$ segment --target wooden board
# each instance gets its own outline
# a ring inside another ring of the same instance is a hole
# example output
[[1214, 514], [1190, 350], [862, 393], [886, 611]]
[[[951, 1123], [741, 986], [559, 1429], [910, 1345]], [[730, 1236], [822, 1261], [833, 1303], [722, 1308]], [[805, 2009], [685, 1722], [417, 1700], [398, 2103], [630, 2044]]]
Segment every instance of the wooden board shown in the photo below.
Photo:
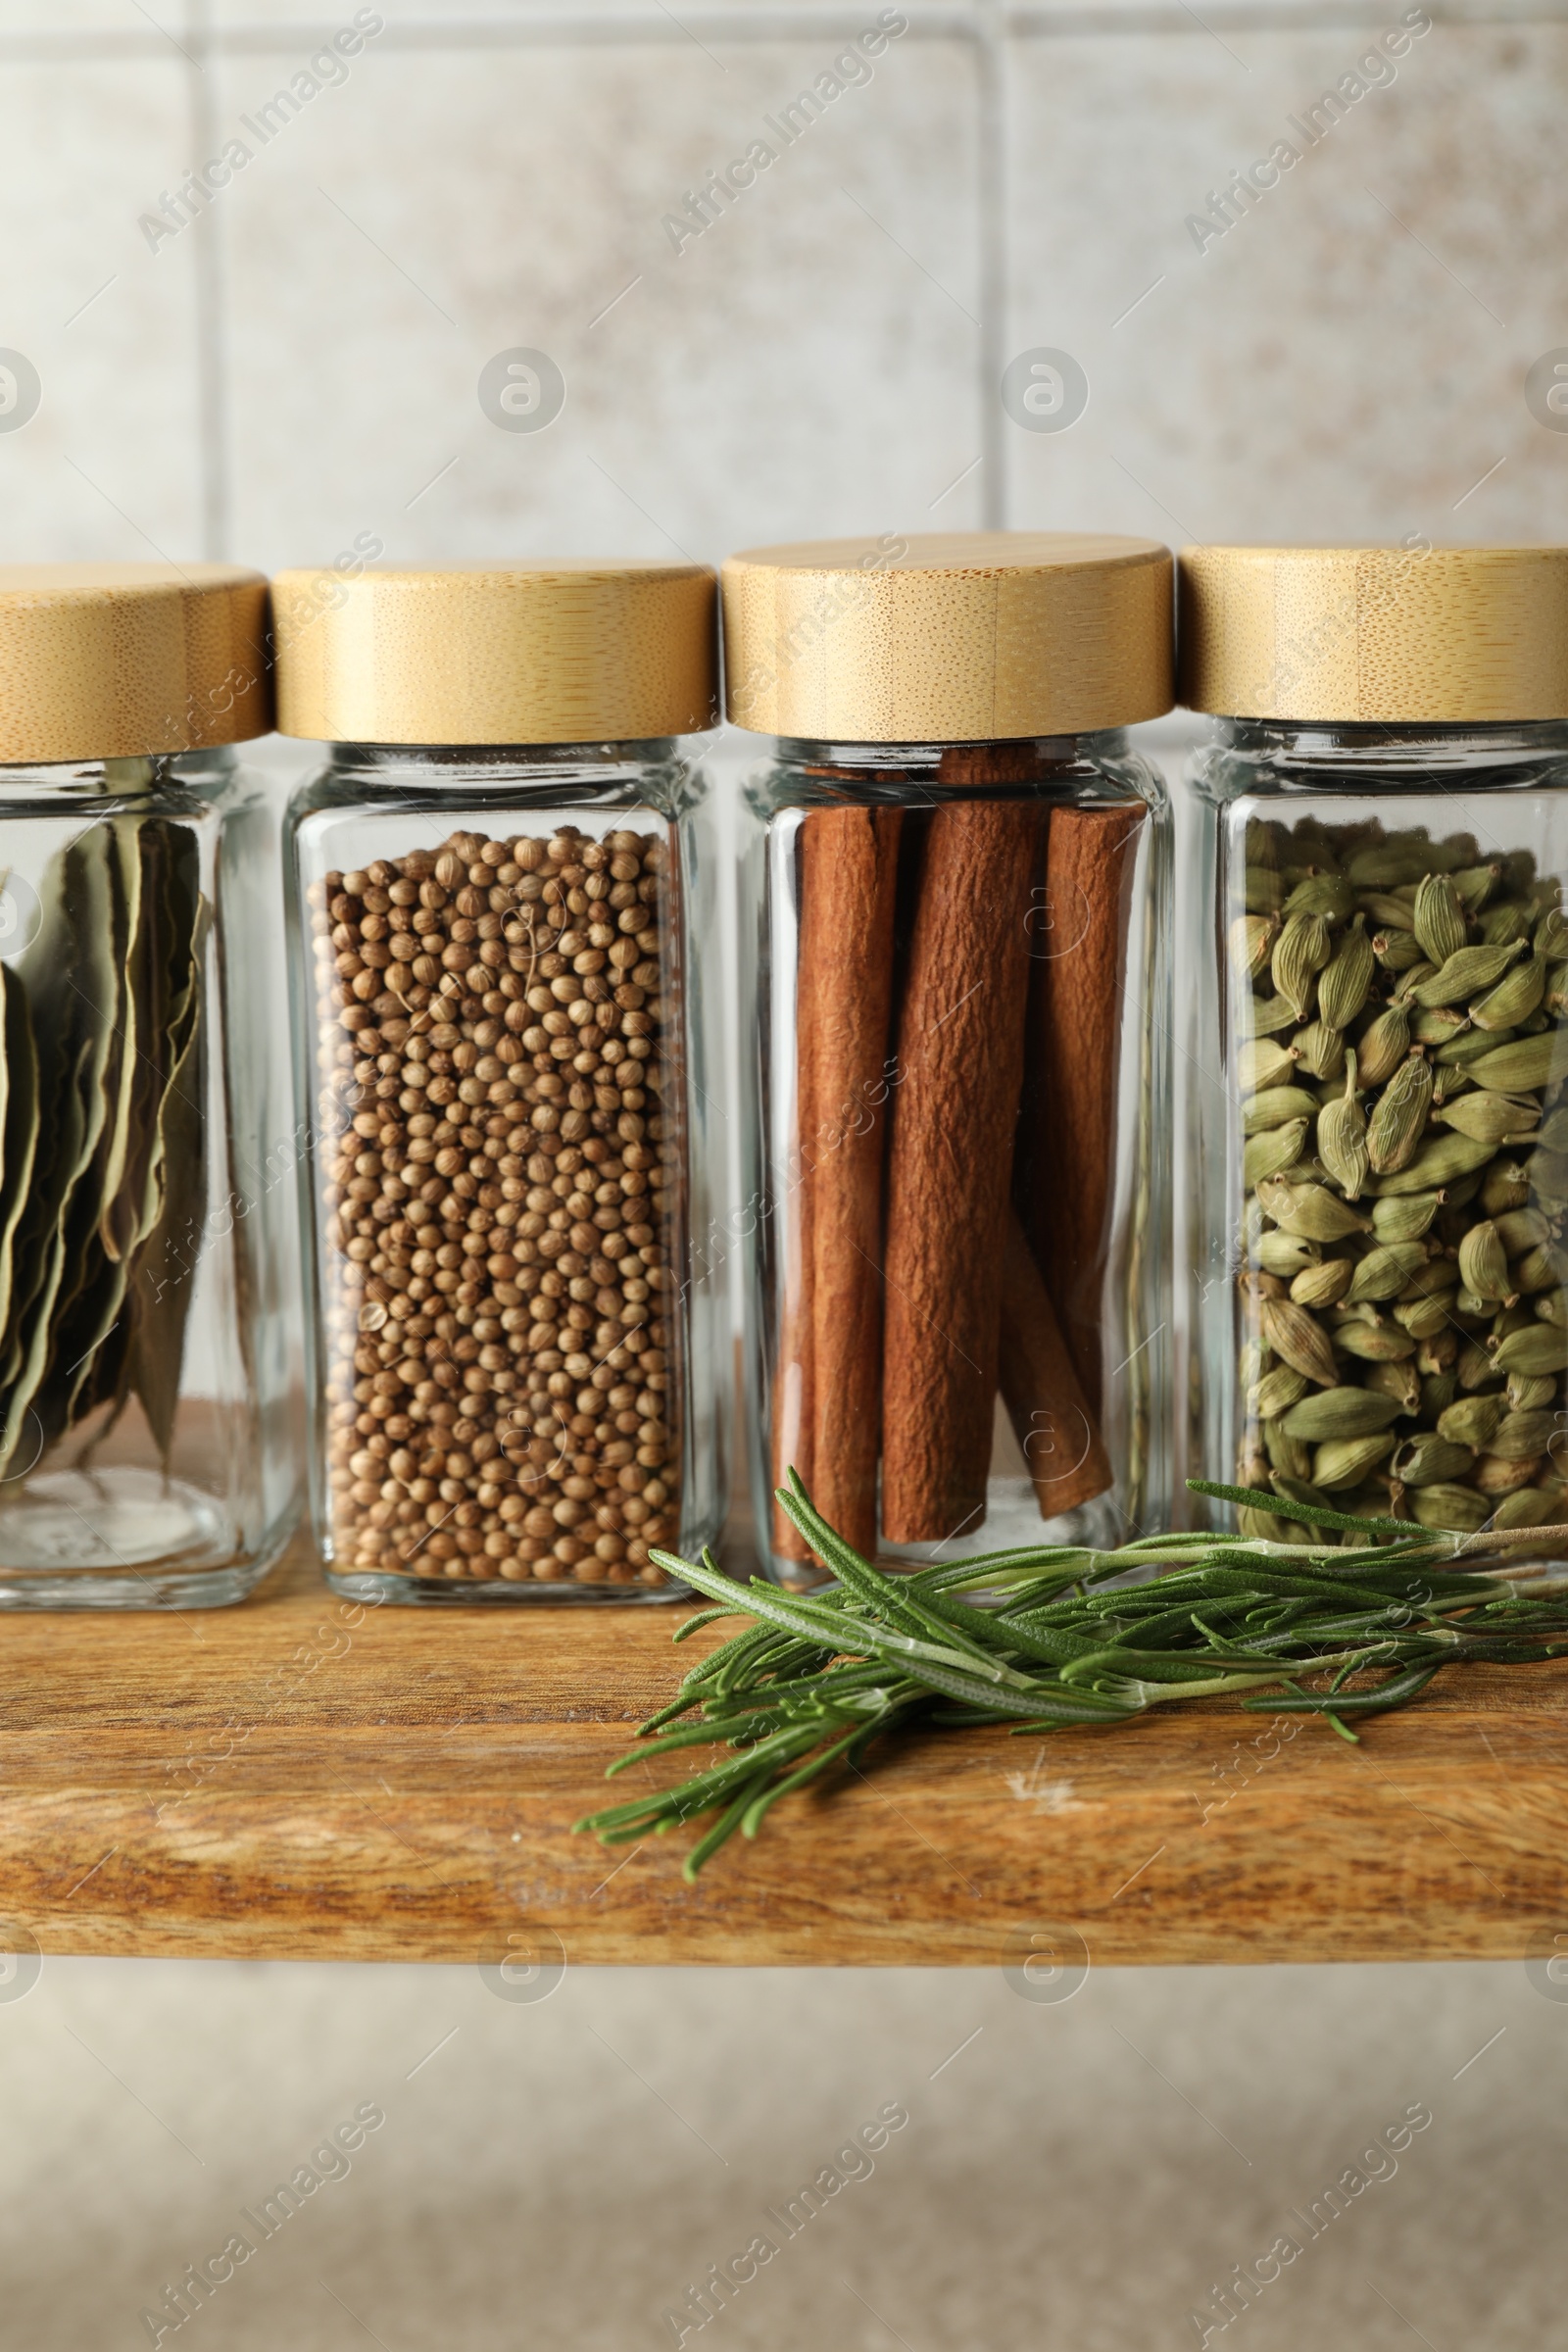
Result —
[[600, 1777], [634, 1723], [673, 1690], [675, 1608], [356, 1609], [318, 1584], [314, 1559], [300, 1548], [254, 1599], [234, 1609], [177, 1615], [7, 1616], [0, 1625], [0, 1916], [27, 1927], [45, 1950], [101, 1954], [472, 1962], [538, 1945], [574, 1963], [1003, 1965], [1038, 1931], [1068, 1930], [1100, 1964], [1513, 1956], [1568, 1920], [1568, 1665], [1455, 1675], [1443, 1695], [1370, 1728], [1359, 1750], [1313, 1723], [1174, 1708], [1130, 1731], [1018, 1740], [986, 1731], [906, 1744], [832, 1802], [779, 1808], [755, 1846], [735, 1841], [688, 1891], [675, 1837], [609, 1853], [568, 1825], [609, 1794]]

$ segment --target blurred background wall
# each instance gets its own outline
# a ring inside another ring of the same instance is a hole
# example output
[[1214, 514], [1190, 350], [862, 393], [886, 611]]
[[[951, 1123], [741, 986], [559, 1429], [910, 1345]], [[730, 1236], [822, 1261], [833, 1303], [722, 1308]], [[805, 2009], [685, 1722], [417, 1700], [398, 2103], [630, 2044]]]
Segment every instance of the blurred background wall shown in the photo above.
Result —
[[[1557, 347], [1568, 364], [1567, 11], [1517, 0], [1405, 9], [1314, 0], [1085, 0], [1055, 5], [482, 0], [311, 9], [287, 0], [0, 0], [0, 551], [6, 561], [225, 557], [269, 567], [379, 549], [389, 563], [556, 553], [699, 556], [792, 535], [1002, 525], [1125, 529], [1163, 539], [1568, 537], [1568, 420], [1547, 400]], [[50, 2352], [149, 2341], [140, 2314], [364, 2099], [385, 2103], [383, 2130], [183, 2332], [226, 2348], [668, 2343], [660, 2314], [887, 2099], [906, 2101], [911, 2126], [708, 2334], [716, 2341], [972, 2352], [1027, 2341], [1105, 2350], [1199, 2341], [1188, 2313], [1411, 2100], [1431, 2103], [1434, 2127], [1237, 2329], [1251, 2346], [1540, 2346], [1564, 2294], [1544, 2188], [1559, 2159], [1568, 2009], [1538, 1998], [1521, 1968], [1097, 1974], [1069, 2009], [1021, 2004], [991, 1977], [569, 1975], [548, 2008], [500, 2004], [467, 1973], [48, 1962], [36, 1984], [0, 1986], [0, 2342]], [[308, 755], [278, 744], [264, 755], [281, 786]]]

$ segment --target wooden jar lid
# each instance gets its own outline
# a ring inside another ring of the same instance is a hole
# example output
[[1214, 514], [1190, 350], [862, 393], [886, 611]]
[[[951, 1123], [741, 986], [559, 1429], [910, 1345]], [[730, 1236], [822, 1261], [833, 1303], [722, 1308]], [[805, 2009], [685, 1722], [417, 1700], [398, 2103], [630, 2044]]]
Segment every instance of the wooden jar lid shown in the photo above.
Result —
[[227, 564], [65, 564], [0, 565], [0, 763], [47, 763], [176, 753], [243, 741], [268, 732], [272, 715], [267, 634], [267, 583], [261, 573]]
[[1568, 548], [1299, 548], [1224, 546], [1188, 548], [1179, 556], [1179, 699], [1192, 709], [1218, 714], [1322, 722], [1446, 723], [1529, 721], [1568, 717]]
[[1132, 537], [1040, 532], [979, 532], [824, 541], [756, 549], [729, 558], [722, 570], [728, 715], [752, 731], [833, 742], [961, 742], [1080, 733], [1118, 726], [1163, 713], [1172, 701], [1172, 560], [1163, 545]]
[[564, 561], [528, 564], [368, 570], [352, 577], [328, 568], [284, 570], [273, 581], [279, 730], [289, 735], [351, 743], [454, 746], [625, 741], [704, 730], [716, 721], [715, 576], [694, 563]]

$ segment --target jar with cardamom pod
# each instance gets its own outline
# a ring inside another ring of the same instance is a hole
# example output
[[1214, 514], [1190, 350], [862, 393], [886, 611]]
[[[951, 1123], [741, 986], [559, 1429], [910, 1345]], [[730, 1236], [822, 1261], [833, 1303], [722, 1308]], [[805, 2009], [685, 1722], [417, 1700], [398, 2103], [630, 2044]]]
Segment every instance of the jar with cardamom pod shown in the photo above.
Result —
[[[1443, 549], [1417, 539], [1396, 549], [1192, 548], [1181, 557], [1180, 660], [1183, 700], [1216, 720], [1183, 807], [1179, 987], [1192, 1018], [1181, 1068], [1179, 1245], [1190, 1272], [1185, 1447], [1189, 1472], [1324, 1508], [1465, 1533], [1568, 1519], [1564, 1387], [1568, 1364], [1568, 549]], [[1244, 1508], [1248, 1533], [1280, 1535], [1279, 1517]]]
[[825, 1520], [863, 1555], [916, 1561], [977, 1537], [990, 1548], [1108, 1540], [1163, 1505], [1165, 946], [1168, 808], [1162, 785], [1122, 730], [1168, 709], [1171, 691], [1171, 558], [1159, 545], [1128, 538], [984, 533], [764, 548], [733, 558], [722, 570], [730, 717], [777, 740], [748, 783], [741, 947], [747, 1154], [741, 1208], [713, 1241], [747, 1248], [749, 1439], [760, 1549], [781, 1580], [809, 1578], [811, 1549], [775, 1498], [793, 1471]]
[[265, 578], [228, 565], [6, 565], [0, 580], [0, 1608], [191, 1608], [242, 1598], [281, 1550], [298, 1513], [299, 1462], [291, 1412], [293, 1170], [286, 1057], [276, 1046], [276, 830], [263, 786], [236, 763], [233, 746], [270, 729], [271, 698]]
[[710, 991], [695, 950], [713, 930], [714, 877], [703, 822], [704, 775], [678, 740], [714, 722], [715, 579], [699, 564], [582, 562], [337, 574], [289, 571], [274, 581], [281, 729], [332, 746], [289, 811], [300, 1108], [313, 1129], [306, 1208], [311, 1227], [314, 1511], [330, 1583], [355, 1596], [405, 1600], [647, 1599], [673, 1590], [656, 1554], [699, 1551], [720, 1532], [726, 1333], [720, 1285], [692, 1277], [688, 1236], [710, 1216]]

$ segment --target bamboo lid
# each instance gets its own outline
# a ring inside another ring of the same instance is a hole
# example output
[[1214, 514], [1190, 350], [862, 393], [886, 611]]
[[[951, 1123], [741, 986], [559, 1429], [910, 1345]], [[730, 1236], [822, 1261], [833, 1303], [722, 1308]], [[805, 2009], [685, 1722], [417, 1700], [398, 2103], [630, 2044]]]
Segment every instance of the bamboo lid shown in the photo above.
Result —
[[271, 697], [267, 643], [267, 583], [260, 572], [224, 564], [69, 564], [0, 565], [0, 763], [28, 764], [176, 753], [237, 742], [265, 734], [271, 725]]
[[706, 565], [640, 561], [565, 560], [433, 569], [376, 569], [349, 577], [330, 569], [285, 570], [272, 583], [277, 654], [278, 727], [285, 734], [335, 742], [451, 746], [622, 741], [699, 731], [716, 723], [715, 579]]
[[752, 731], [836, 742], [964, 742], [1087, 732], [1155, 716], [1172, 701], [1171, 556], [1159, 544], [1132, 537], [1036, 532], [978, 532], [814, 542], [751, 550], [728, 559], [722, 571], [728, 716]]
[[1412, 723], [1508, 722], [1568, 717], [1568, 547], [1501, 548], [1331, 548], [1192, 547], [1179, 556], [1180, 698], [1189, 708], [1218, 714], [1311, 721]]

